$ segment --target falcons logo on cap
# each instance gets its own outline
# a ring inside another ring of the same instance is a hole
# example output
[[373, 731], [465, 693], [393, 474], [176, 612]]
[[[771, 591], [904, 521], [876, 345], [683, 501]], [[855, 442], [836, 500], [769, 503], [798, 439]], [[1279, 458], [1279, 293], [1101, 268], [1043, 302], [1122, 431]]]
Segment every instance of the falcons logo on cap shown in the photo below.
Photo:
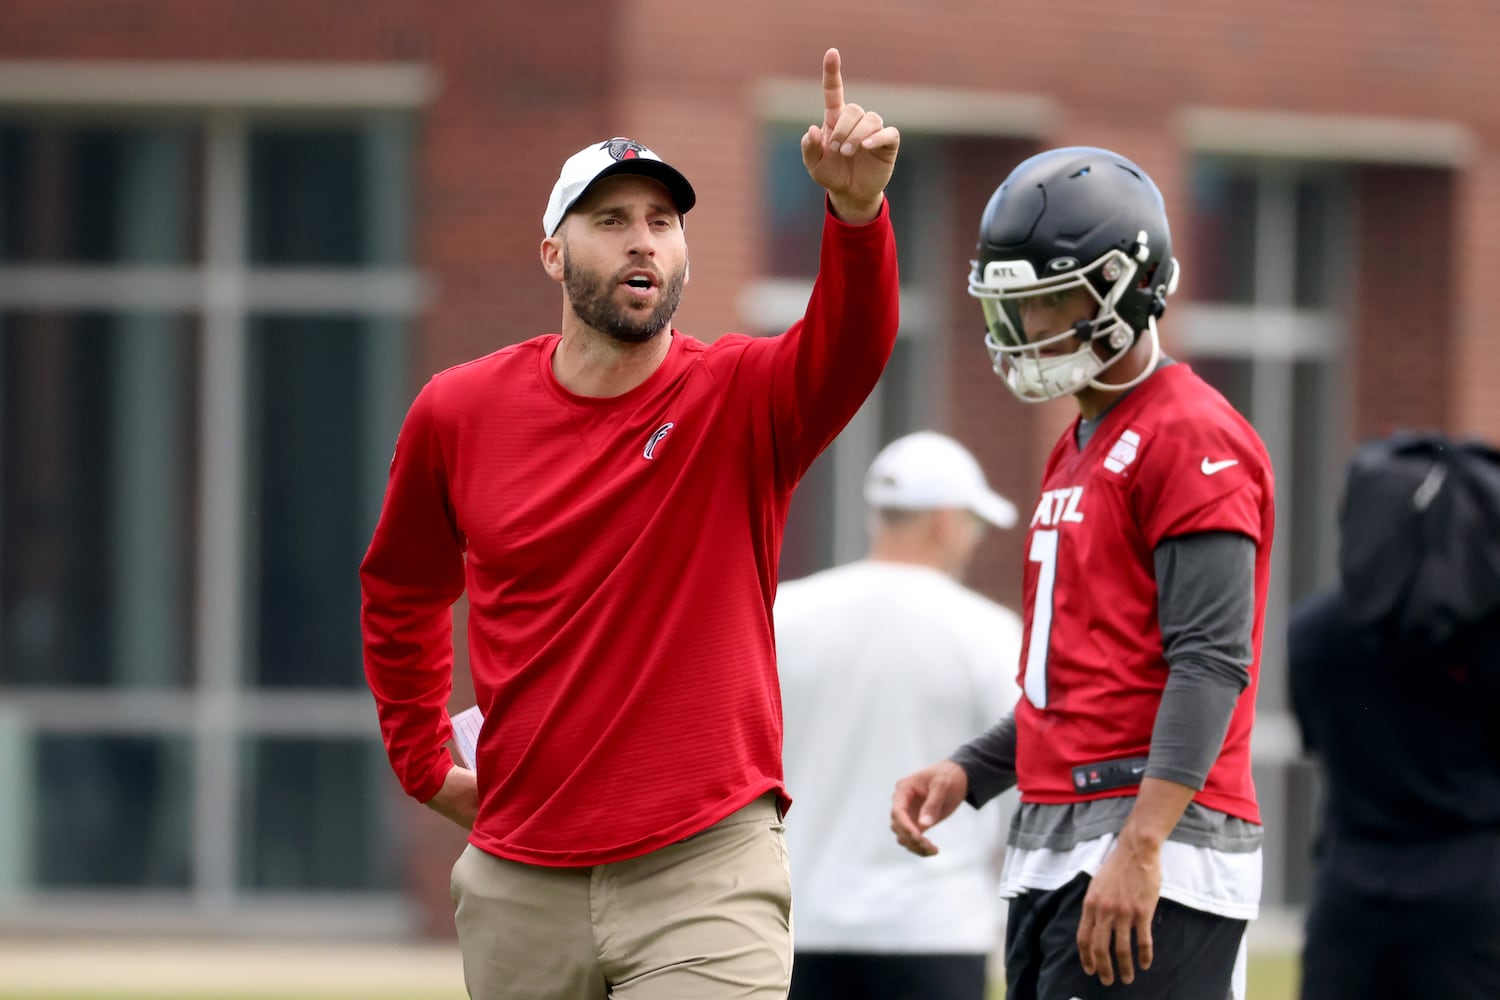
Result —
[[649, 152], [645, 146], [631, 139], [622, 137], [617, 137], [609, 140], [601, 146], [614, 159], [618, 161], [636, 158], [642, 153]]

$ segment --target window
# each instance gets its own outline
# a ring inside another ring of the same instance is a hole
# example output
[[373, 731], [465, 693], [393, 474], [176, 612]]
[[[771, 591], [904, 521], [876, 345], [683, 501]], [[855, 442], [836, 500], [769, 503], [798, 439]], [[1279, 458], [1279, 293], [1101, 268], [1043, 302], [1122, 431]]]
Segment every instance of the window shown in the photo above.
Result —
[[372, 532], [394, 435], [380, 439], [381, 427], [389, 432], [390, 375], [402, 363], [402, 327], [386, 318], [252, 314], [248, 321], [246, 463], [247, 495], [250, 499], [243, 528], [256, 587], [245, 596], [251, 653], [246, 658], [246, 685], [259, 688], [336, 688], [363, 692], [357, 567]]
[[399, 879], [380, 805], [390, 799], [391, 777], [362, 685], [357, 567], [377, 515], [391, 450], [406, 400], [406, 339], [421, 287], [408, 265], [412, 116], [395, 110], [120, 112], [111, 118], [0, 109], [0, 761], [0, 912], [66, 889], [128, 905], [142, 893], [176, 893], [214, 913], [233, 913], [265, 893], [392, 894]]
[[81, 889], [186, 889], [191, 881], [190, 797], [192, 753], [185, 735], [102, 735], [44, 732], [36, 736], [31, 787], [49, 790], [36, 796], [36, 829], [33, 879], [40, 886]]
[[84, 122], [14, 117], [0, 125], [0, 264], [57, 263], [104, 265], [180, 265], [200, 260], [201, 155], [204, 131], [198, 126], [159, 122]]
[[265, 737], [246, 741], [241, 748], [240, 816], [248, 835], [240, 840], [237, 882], [247, 889], [284, 891], [398, 889], [404, 869], [389, 838], [354, 835], [355, 828], [388, 829], [394, 824], [381, 806], [393, 802], [390, 796], [371, 793], [390, 784], [390, 765], [380, 742], [351, 738], [329, 739], [282, 737]]
[[[824, 192], [808, 175], [801, 158], [800, 140], [805, 130], [801, 126], [772, 125], [767, 128], [762, 162], [768, 226], [767, 250], [763, 272], [769, 277], [809, 282], [817, 274], [824, 213]], [[892, 224], [900, 247], [914, 246], [932, 220], [925, 213], [931, 188], [939, 187], [934, 177], [921, 171], [934, 167], [934, 142], [917, 136], [903, 139], [900, 155], [901, 168], [895, 171], [887, 188]], [[916, 256], [900, 254], [898, 264], [903, 285], [915, 280]]]
[[[1175, 328], [1188, 360], [1253, 422], [1267, 445], [1277, 478], [1279, 517], [1271, 616], [1280, 619], [1289, 601], [1329, 578], [1333, 557], [1328, 528], [1333, 522], [1331, 500], [1338, 493], [1345, 420], [1343, 366], [1349, 290], [1350, 202], [1351, 176], [1342, 170], [1204, 158], [1194, 164], [1191, 255], [1185, 267], [1194, 301]], [[1262, 705], [1284, 708], [1284, 673], [1280, 651], [1268, 643]]]
[[[900, 165], [886, 191], [898, 243], [903, 323], [893, 355], [877, 387], [853, 421], [817, 461], [794, 493], [782, 552], [781, 577], [789, 580], [859, 556], [865, 546], [863, 517], [847, 515], [864, 509], [861, 491], [864, 471], [881, 445], [925, 425], [936, 402], [928, 376], [933, 369], [939, 319], [931, 304], [945, 297], [928, 286], [953, 281], [952, 273], [924, 273], [922, 247], [942, 246], [943, 194], [941, 144], [925, 136], [903, 136]], [[822, 190], [807, 176], [798, 147], [804, 127], [774, 124], [765, 129], [763, 169], [766, 217], [769, 221], [763, 272], [767, 277], [747, 294], [747, 311], [755, 327], [765, 334], [778, 334], [802, 316], [817, 271], [824, 211]]]
[[179, 688], [190, 682], [193, 633], [191, 601], [196, 552], [192, 529], [196, 443], [198, 328], [192, 317], [167, 313], [0, 310], [0, 546], [0, 685]]
[[1296, 902], [1305, 897], [1306, 826], [1288, 820], [1301, 810], [1315, 811], [1287, 701], [1284, 643], [1287, 610], [1291, 602], [1330, 580], [1335, 559], [1334, 510], [1341, 483], [1346, 400], [1345, 371], [1351, 235], [1351, 173], [1341, 168], [1204, 157], [1193, 164], [1191, 238], [1184, 273], [1194, 301], [1168, 323], [1184, 358], [1254, 424], [1269, 452], [1277, 481], [1277, 523], [1263, 645], [1256, 742], [1256, 782], [1271, 833], [1266, 842], [1266, 897], [1269, 902]]

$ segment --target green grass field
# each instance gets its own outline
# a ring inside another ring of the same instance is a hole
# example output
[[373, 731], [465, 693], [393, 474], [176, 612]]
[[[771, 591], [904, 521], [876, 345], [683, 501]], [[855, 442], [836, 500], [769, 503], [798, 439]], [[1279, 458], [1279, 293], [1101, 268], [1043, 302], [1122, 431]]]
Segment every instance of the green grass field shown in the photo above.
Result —
[[[427, 993], [363, 991], [356, 993], [304, 993], [223, 991], [206, 989], [192, 994], [174, 992], [168, 995], [176, 1000], [463, 1000], [462, 996], [448, 991]], [[1297, 961], [1294, 955], [1257, 955], [1250, 959], [1248, 1000], [1296, 1000]], [[0, 1000], [168, 1000], [164, 995], [135, 992], [51, 992], [45, 991], [7, 992], [0, 986]], [[993, 1000], [1004, 1000], [1004, 990], [997, 988]]]

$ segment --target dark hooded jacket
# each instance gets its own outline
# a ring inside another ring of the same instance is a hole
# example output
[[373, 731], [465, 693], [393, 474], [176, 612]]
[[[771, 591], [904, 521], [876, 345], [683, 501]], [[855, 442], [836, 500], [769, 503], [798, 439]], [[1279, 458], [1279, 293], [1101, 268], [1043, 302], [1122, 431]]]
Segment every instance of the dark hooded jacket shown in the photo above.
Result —
[[1361, 891], [1390, 898], [1430, 899], [1479, 891], [1500, 893], [1500, 454], [1485, 445], [1428, 435], [1397, 435], [1360, 447], [1350, 464], [1340, 516], [1339, 586], [1294, 607], [1287, 633], [1291, 697], [1306, 749], [1323, 765], [1325, 811], [1317, 849], [1322, 874]]

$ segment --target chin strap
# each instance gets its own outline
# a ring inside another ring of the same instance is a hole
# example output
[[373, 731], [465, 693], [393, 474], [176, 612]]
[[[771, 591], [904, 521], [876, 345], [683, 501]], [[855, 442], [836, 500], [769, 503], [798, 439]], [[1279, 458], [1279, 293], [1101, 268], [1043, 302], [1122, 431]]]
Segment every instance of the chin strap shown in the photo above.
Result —
[[1089, 379], [1088, 386], [1110, 392], [1124, 391], [1133, 388], [1141, 383], [1154, 372], [1161, 357], [1161, 352], [1159, 338], [1154, 317], [1148, 317], [1146, 334], [1151, 339], [1151, 354], [1143, 369], [1136, 376], [1124, 383], [1103, 383], [1094, 378]]

